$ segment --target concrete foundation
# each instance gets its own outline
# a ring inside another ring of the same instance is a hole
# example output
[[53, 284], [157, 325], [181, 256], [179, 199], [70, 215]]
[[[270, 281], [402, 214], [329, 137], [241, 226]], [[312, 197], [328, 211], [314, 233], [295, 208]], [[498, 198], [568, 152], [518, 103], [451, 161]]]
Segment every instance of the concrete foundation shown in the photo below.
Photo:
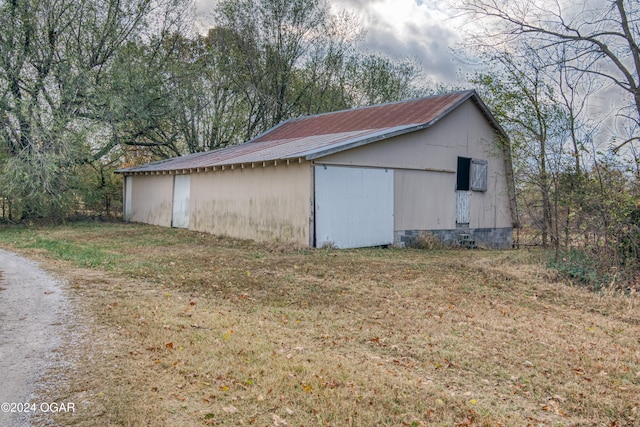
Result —
[[445, 246], [461, 246], [461, 240], [465, 237], [474, 241], [477, 247], [491, 249], [510, 249], [513, 245], [513, 228], [510, 227], [506, 228], [479, 228], [475, 229], [467, 228], [462, 228], [446, 230], [401, 230], [395, 232], [395, 245], [402, 247], [411, 247], [422, 233], [429, 233], [437, 237]]

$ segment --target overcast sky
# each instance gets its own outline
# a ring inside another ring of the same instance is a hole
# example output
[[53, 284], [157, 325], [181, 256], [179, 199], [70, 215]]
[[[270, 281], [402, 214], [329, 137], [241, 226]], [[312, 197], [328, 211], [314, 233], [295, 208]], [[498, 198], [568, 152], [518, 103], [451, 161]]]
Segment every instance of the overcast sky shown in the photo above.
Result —
[[439, 0], [333, 0], [333, 4], [347, 10], [353, 11], [360, 19], [360, 23], [367, 33], [362, 45], [364, 49], [387, 53], [394, 56], [409, 57], [417, 59], [429, 77], [437, 83], [453, 83], [457, 81], [457, 73], [462, 64], [455, 60], [451, 50], [458, 41], [458, 22], [454, 18], [457, 12], [447, 5], [451, 3]]
[[[464, 65], [451, 53], [451, 48], [456, 46], [460, 24], [454, 17], [457, 12], [450, 7], [451, 2], [440, 0], [329, 0], [334, 7], [352, 12], [359, 18], [361, 27], [366, 30], [366, 35], [361, 44], [362, 49], [384, 53], [396, 57], [408, 57], [416, 59], [423, 68], [427, 77], [435, 83], [454, 84], [458, 82], [458, 70]], [[198, 0], [197, 6], [199, 18], [203, 27], [207, 27], [206, 21], [216, 0]]]

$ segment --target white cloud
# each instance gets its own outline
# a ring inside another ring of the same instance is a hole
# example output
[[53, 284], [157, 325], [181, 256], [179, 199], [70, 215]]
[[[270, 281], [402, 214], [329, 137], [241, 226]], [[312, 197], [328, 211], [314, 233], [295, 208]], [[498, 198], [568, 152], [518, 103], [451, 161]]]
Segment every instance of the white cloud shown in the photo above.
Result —
[[334, 0], [333, 3], [340, 8], [352, 11], [359, 17], [360, 23], [367, 32], [362, 45], [366, 49], [401, 57], [408, 57], [417, 59], [424, 69], [427, 76], [439, 82], [453, 83], [457, 80], [456, 76], [458, 67], [450, 50], [457, 41], [455, 13], [445, 2], [438, 0], [415, 1], [411, 0]]

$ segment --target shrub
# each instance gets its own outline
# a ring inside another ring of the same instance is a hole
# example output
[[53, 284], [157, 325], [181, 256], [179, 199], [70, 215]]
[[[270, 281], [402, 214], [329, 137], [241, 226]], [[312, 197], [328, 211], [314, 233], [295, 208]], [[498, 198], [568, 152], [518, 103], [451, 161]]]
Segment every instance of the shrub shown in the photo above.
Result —
[[556, 257], [551, 258], [548, 263], [549, 267], [555, 269], [563, 277], [569, 279], [572, 283], [587, 287], [595, 291], [601, 290], [612, 281], [611, 275], [607, 272], [602, 271], [601, 264], [596, 256], [589, 252], [582, 250], [572, 248]]
[[413, 248], [427, 250], [431, 250], [440, 249], [444, 246], [442, 242], [437, 236], [430, 232], [424, 231], [420, 231], [417, 237], [410, 242], [409, 246]]

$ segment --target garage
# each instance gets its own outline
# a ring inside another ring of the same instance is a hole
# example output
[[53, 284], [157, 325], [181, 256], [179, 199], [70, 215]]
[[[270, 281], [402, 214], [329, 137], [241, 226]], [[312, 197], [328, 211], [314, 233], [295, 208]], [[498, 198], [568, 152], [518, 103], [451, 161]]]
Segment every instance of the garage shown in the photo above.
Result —
[[126, 168], [117, 172], [124, 174], [124, 216], [126, 220], [182, 228], [236, 238], [292, 244], [304, 247], [323, 247], [350, 248], [392, 245], [411, 246], [425, 231], [448, 244], [458, 244], [461, 235], [470, 236], [478, 245], [495, 248], [511, 247], [513, 227], [517, 224], [512, 168], [507, 136], [474, 91], [461, 91], [434, 96], [289, 119], [241, 144]]

